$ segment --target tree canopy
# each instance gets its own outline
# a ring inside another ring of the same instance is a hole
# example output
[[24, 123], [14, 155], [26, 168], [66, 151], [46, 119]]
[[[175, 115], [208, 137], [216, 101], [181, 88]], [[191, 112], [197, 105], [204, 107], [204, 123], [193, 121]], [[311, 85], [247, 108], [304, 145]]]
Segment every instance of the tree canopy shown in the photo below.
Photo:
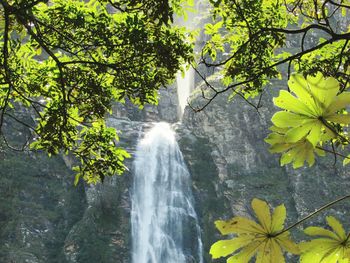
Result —
[[[27, 138], [32, 148], [46, 150], [49, 154], [72, 153], [80, 160], [80, 165], [74, 168], [77, 172], [76, 183], [81, 176], [89, 183], [95, 183], [107, 176], [122, 172], [125, 168], [122, 160], [129, 155], [124, 150], [115, 146], [118, 138], [114, 129], [106, 127], [104, 117], [110, 112], [113, 101], [124, 103], [126, 99], [140, 107], [147, 103], [157, 104], [157, 90], [171, 82], [182, 64], [192, 59], [192, 47], [186, 40], [185, 30], [172, 25], [173, 15], [180, 10], [184, 0], [158, 1], [98, 0], [85, 1], [71, 0], [0, 0], [0, 66], [0, 134], [5, 144], [12, 147], [6, 137], [5, 126], [8, 121], [15, 121], [31, 129], [34, 136], [34, 142]], [[24, 107], [28, 107], [35, 122], [21, 119], [18, 113]]]

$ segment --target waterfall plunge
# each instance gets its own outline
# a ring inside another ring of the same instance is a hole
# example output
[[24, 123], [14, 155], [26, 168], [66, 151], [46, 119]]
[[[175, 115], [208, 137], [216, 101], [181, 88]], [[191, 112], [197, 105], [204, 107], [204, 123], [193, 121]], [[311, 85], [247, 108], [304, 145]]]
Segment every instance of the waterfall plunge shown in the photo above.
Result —
[[202, 244], [200, 238], [200, 229], [198, 225], [197, 218], [193, 205], [193, 199], [191, 190], [190, 175], [185, 164], [181, 153], [175, 139], [175, 135], [168, 124], [164, 123], [158, 123], [152, 128], [138, 144], [134, 165], [135, 169], [133, 186], [132, 191], [132, 212], [131, 216], [132, 232], [132, 242], [133, 248], [132, 259], [132, 263], [202, 263]]

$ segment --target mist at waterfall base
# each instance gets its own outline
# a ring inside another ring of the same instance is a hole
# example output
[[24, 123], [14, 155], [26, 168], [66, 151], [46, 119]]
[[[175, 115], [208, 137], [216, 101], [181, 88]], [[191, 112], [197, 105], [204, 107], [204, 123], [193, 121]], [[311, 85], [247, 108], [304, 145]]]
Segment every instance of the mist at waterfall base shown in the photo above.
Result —
[[134, 174], [132, 190], [132, 209], [131, 216], [132, 238], [132, 263], [202, 263], [202, 246], [197, 216], [193, 206], [193, 198], [191, 188], [191, 179], [176, 141], [174, 133], [168, 123], [157, 123], [145, 136], [138, 144], [134, 164]]

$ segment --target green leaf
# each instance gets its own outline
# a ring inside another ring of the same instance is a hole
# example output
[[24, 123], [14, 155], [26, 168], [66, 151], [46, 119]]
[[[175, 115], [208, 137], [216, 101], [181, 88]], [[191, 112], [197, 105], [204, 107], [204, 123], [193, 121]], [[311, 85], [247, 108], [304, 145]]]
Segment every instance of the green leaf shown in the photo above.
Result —
[[301, 140], [309, 134], [311, 130], [314, 126], [316, 122], [315, 120], [312, 120], [308, 122], [305, 122], [301, 125], [294, 128], [292, 128], [285, 134], [285, 138], [286, 142], [294, 143], [299, 141]]
[[316, 148], [335, 138], [339, 142], [343, 144], [348, 144], [344, 139], [344, 129], [345, 125], [350, 124], [350, 116], [345, 111], [341, 111], [350, 103], [350, 95], [346, 93], [337, 95], [340, 87], [339, 83], [335, 78], [329, 77], [325, 77], [319, 72], [314, 76], [309, 76], [305, 78], [300, 74], [293, 74], [288, 82], [290, 90], [298, 97], [295, 97], [286, 91], [281, 91], [278, 97], [274, 99], [275, 105], [285, 110], [275, 113], [271, 119], [274, 125], [271, 129], [273, 132], [264, 140], [271, 145], [270, 152], [278, 153], [282, 153], [281, 160], [281, 165], [293, 163], [293, 168], [298, 168], [303, 166], [306, 161], [311, 167], [315, 161], [315, 153], [321, 156], [325, 153]]
[[323, 125], [319, 122], [317, 121], [313, 121], [314, 125], [312, 126], [310, 131], [306, 138], [315, 148], [318, 143], [322, 140], [321, 139], [323, 133], [322, 132]]
[[80, 178], [80, 175], [82, 174], [78, 173], [75, 175], [74, 184], [76, 186], [77, 186], [79, 182]]
[[345, 159], [344, 157], [343, 163], [343, 167], [344, 166], [350, 163], [350, 155], [347, 155]]
[[283, 90], [281, 91], [280, 92], [279, 97], [273, 99], [274, 104], [279, 107], [283, 109], [287, 110], [300, 114], [308, 116], [314, 116], [314, 112], [303, 103], [289, 93], [289, 92]]
[[314, 99], [316, 104], [318, 104], [320, 108], [324, 111], [327, 107], [328, 108], [335, 98], [340, 88], [339, 83], [336, 79], [331, 77], [327, 78], [324, 77], [321, 72], [317, 72], [316, 76], [310, 76], [310, 74], [307, 78], [307, 82], [309, 86], [310, 92]]
[[327, 110], [326, 115], [333, 114], [338, 111], [345, 108], [350, 105], [350, 92], [346, 92], [339, 94], [329, 106]]
[[275, 113], [272, 118], [271, 120], [274, 124], [276, 126], [281, 128], [294, 127], [298, 126], [303, 123], [314, 119], [310, 118], [308, 118], [304, 116], [285, 111], [280, 111], [276, 113]]
[[344, 115], [346, 114], [339, 115], [341, 114], [334, 114], [327, 117], [328, 122], [329, 121], [342, 124], [350, 124], [350, 115], [348, 114]]

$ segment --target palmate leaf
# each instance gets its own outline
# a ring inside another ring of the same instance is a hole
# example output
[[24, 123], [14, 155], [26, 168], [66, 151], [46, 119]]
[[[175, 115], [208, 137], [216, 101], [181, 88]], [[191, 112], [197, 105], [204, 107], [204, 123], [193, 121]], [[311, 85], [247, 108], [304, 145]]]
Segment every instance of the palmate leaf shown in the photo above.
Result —
[[274, 98], [274, 104], [285, 110], [275, 113], [271, 119], [274, 125], [271, 129], [273, 132], [264, 140], [271, 145], [270, 151], [276, 153], [281, 153], [281, 165], [292, 163], [294, 168], [298, 168], [303, 166], [305, 161], [311, 166], [315, 163], [315, 153], [322, 155], [325, 153], [318, 149], [323, 143], [332, 139], [340, 138], [342, 136], [342, 128], [350, 123], [350, 116], [343, 109], [350, 104], [350, 92], [345, 92], [337, 95], [340, 87], [338, 81], [332, 77], [326, 78], [321, 73], [317, 73], [316, 76], [309, 76], [306, 78], [299, 74], [292, 75], [288, 83], [291, 93], [286, 91], [281, 90], [278, 97]]
[[342, 225], [336, 218], [330, 216], [326, 218], [326, 219], [329, 226], [333, 231], [319, 227], [309, 227], [304, 230], [307, 235], [319, 237], [309, 241], [299, 244], [302, 252], [300, 259], [301, 263], [350, 263], [350, 241]]
[[[293, 168], [295, 169], [303, 166], [305, 161], [311, 166], [315, 163], [315, 154], [320, 156], [324, 156], [325, 152], [319, 149], [314, 147], [310, 141], [305, 138], [296, 142], [292, 142], [288, 141], [284, 131], [275, 127], [271, 128], [277, 132], [271, 133], [265, 140], [267, 143], [271, 144], [269, 151], [272, 153], [282, 153], [280, 161], [281, 165], [285, 165], [293, 162]], [[326, 134], [321, 134], [323, 138], [327, 136]]]
[[211, 246], [210, 253], [213, 258], [225, 257], [232, 254], [227, 260], [227, 263], [248, 263], [252, 257], [256, 256], [256, 262], [259, 263], [285, 262], [283, 254], [283, 250], [295, 254], [299, 254], [299, 248], [291, 239], [288, 232], [282, 232], [286, 215], [286, 210], [284, 205], [277, 206], [271, 215], [269, 205], [265, 202], [258, 199], [253, 199], [252, 203], [252, 207], [258, 222], [244, 217], [235, 217], [227, 221], [219, 220], [214, 223], [222, 235], [233, 234], [237, 235], [233, 239], [227, 240], [222, 240], [218, 241]]

